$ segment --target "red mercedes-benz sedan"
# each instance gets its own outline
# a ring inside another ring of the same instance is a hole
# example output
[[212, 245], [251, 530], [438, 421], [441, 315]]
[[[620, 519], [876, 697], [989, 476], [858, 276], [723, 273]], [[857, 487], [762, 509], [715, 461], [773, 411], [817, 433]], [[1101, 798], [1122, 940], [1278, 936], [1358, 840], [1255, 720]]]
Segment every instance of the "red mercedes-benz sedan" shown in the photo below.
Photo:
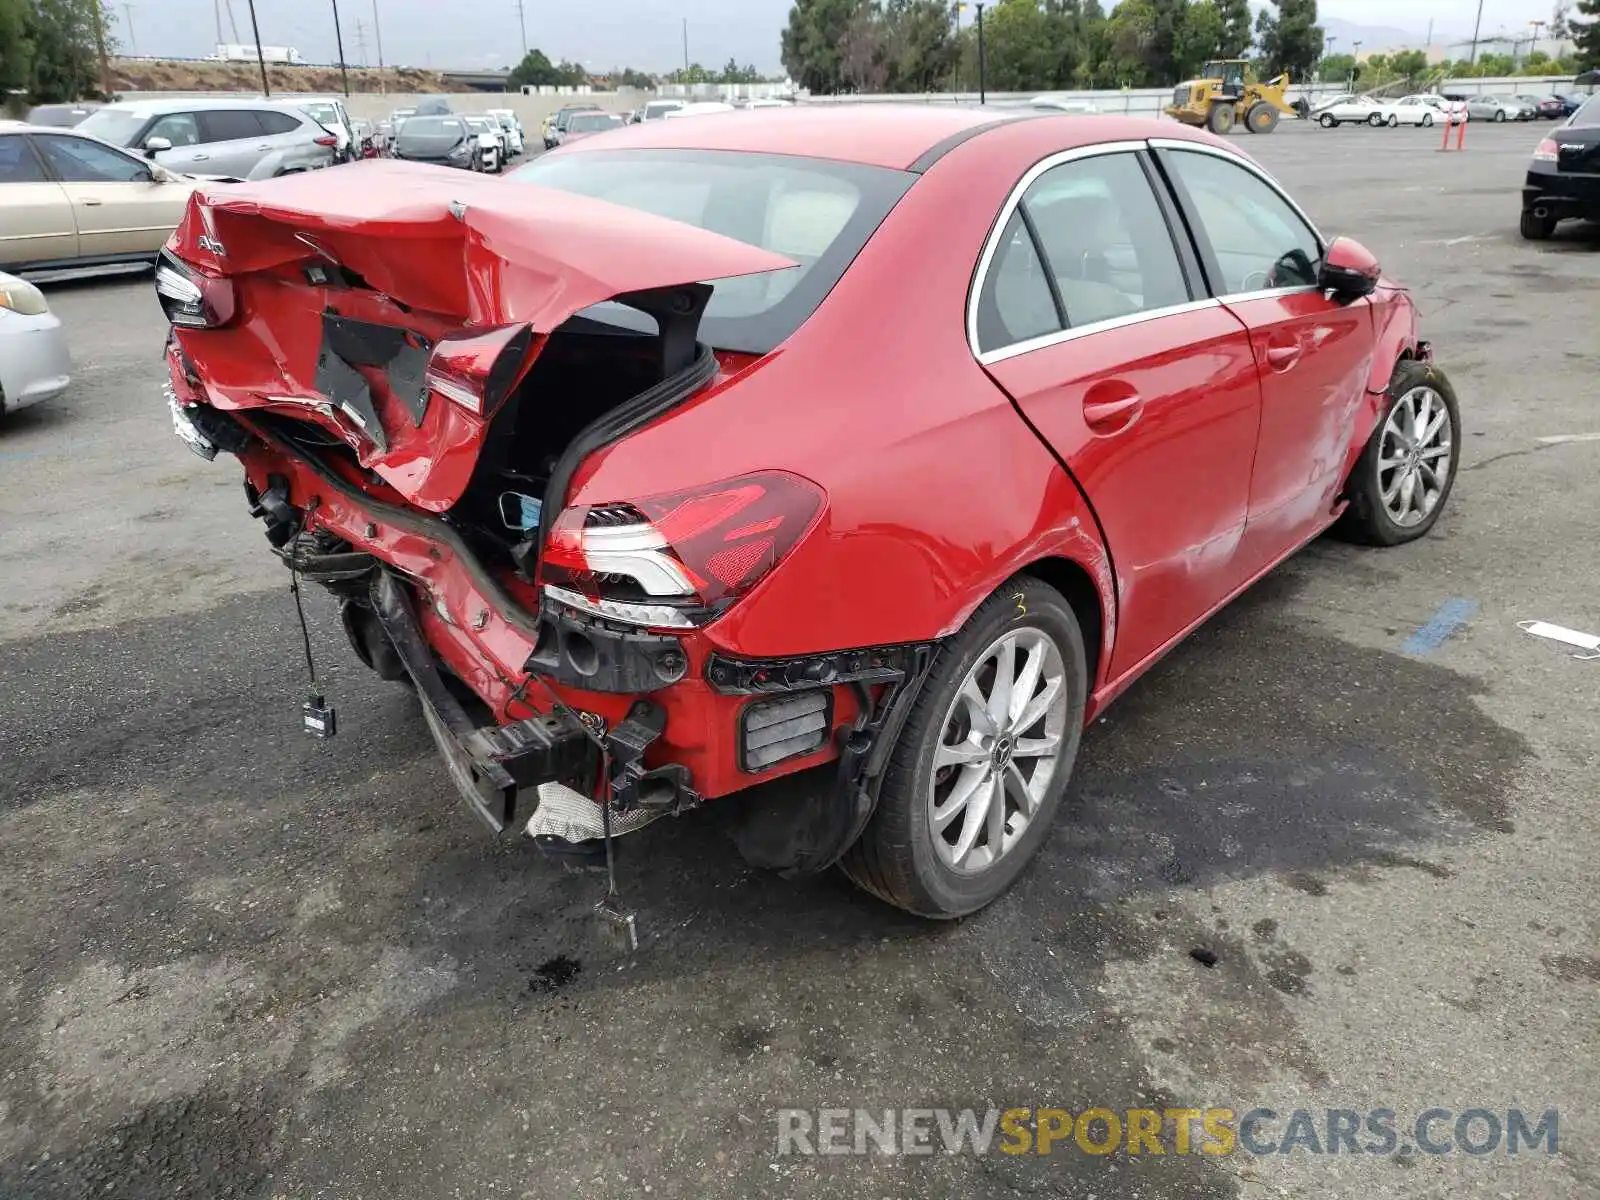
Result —
[[[1333, 524], [1387, 546], [1425, 534], [1446, 504], [1460, 449], [1457, 401], [1419, 334], [1412, 300], [1356, 242], [1327, 238], [1268, 174], [1225, 141], [1168, 122], [911, 107], [816, 107], [641, 124], [548, 155], [499, 180], [387, 161], [198, 193], [157, 268], [156, 286], [170, 320], [171, 409], [179, 434], [206, 457], [226, 449], [243, 462], [247, 501], [291, 571], [336, 593], [355, 652], [383, 676], [412, 683], [451, 776], [473, 810], [498, 832], [515, 824], [552, 846], [612, 835], [808, 768], [807, 787], [767, 789], [744, 802], [768, 863], [802, 872], [834, 865], [888, 902], [937, 918], [970, 913], [1002, 893], [1041, 845], [1066, 792], [1084, 724], [1218, 607]], [[306, 724], [330, 733], [315, 697]]]

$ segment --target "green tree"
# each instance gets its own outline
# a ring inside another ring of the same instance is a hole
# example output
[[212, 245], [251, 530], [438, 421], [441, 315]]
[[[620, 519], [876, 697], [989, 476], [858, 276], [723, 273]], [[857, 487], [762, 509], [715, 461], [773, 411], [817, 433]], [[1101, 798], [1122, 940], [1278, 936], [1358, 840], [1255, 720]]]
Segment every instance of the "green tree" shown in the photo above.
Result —
[[1579, 16], [1571, 18], [1569, 24], [1576, 47], [1579, 69], [1600, 69], [1600, 0], [1577, 0], [1576, 9]]
[[613, 70], [611, 76], [614, 86], [637, 90], [653, 90], [655, 86], [655, 79], [650, 75], [632, 68], [624, 68], [617, 70]]
[[1319, 69], [1320, 77], [1322, 81], [1341, 83], [1347, 80], [1360, 79], [1363, 73], [1362, 66], [1357, 63], [1353, 55], [1347, 54], [1334, 54], [1322, 59]]
[[508, 82], [510, 86], [519, 89], [524, 86], [557, 86], [565, 82], [559, 70], [540, 49], [534, 48], [529, 51], [518, 65], [511, 71]]
[[1223, 18], [1224, 30], [1219, 52], [1222, 58], [1244, 58], [1253, 41], [1252, 24], [1252, 14], [1247, 0], [1220, 0], [1218, 5]]
[[888, 0], [881, 13], [885, 29], [884, 41], [889, 70], [887, 88], [899, 92], [930, 92], [946, 83], [957, 61], [958, 49], [951, 30], [950, 11], [944, 0]]
[[34, 47], [30, 34], [31, 0], [0, 0], [0, 93], [29, 90], [32, 80], [34, 57]]
[[840, 43], [857, 11], [869, 5], [869, 0], [795, 0], [781, 38], [781, 58], [786, 71], [798, 85], [817, 93], [829, 94], [841, 91], [844, 87]]
[[1416, 82], [1428, 74], [1429, 68], [1426, 51], [1416, 49], [1397, 52], [1390, 58], [1389, 67], [1393, 74], [1410, 82]]
[[1178, 29], [1174, 50], [1174, 74], [1179, 80], [1198, 76], [1201, 66], [1208, 60], [1221, 57], [1236, 57], [1222, 49], [1227, 33], [1225, 16], [1220, 7], [1211, 0], [1201, 0], [1188, 5]]
[[1307, 78], [1316, 62], [1321, 58], [1324, 42], [1323, 30], [1317, 23], [1317, 0], [1276, 0], [1275, 8], [1265, 8], [1258, 14], [1256, 24], [1263, 73], [1271, 78], [1285, 71], [1294, 79]]

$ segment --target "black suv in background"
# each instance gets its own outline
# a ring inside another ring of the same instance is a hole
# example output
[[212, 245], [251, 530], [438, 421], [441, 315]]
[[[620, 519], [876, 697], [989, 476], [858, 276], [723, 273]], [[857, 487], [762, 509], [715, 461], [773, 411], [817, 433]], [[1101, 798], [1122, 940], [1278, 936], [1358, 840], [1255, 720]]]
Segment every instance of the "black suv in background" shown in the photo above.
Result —
[[1574, 217], [1600, 221], [1600, 95], [1589, 97], [1570, 119], [1543, 139], [1533, 153], [1523, 190], [1520, 230], [1523, 238], [1540, 241], [1551, 236], [1560, 220]]

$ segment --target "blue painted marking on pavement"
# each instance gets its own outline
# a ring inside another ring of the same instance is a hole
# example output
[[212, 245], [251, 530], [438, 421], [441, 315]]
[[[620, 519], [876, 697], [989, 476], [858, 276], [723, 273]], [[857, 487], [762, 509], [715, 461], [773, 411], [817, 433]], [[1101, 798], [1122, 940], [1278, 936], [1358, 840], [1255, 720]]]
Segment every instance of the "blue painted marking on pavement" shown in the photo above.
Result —
[[1478, 601], [1468, 598], [1453, 598], [1442, 604], [1431, 619], [1407, 638], [1400, 648], [1403, 653], [1414, 655], [1425, 654], [1438, 648], [1454, 631], [1474, 614], [1478, 607]]

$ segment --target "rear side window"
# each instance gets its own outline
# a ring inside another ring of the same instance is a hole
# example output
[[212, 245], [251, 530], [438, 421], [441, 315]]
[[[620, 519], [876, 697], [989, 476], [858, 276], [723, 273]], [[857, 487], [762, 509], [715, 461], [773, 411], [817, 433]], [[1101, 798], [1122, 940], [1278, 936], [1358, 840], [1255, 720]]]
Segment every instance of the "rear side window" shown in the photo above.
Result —
[[251, 110], [218, 109], [200, 113], [204, 140], [208, 142], [228, 141], [260, 137], [264, 132], [257, 113]]
[[1571, 126], [1594, 127], [1600, 126], [1600, 94], [1591, 97], [1575, 111], [1569, 123]]
[[0, 184], [46, 182], [46, 176], [33, 151], [24, 137], [16, 135], [0, 136]]
[[1163, 159], [1191, 210], [1217, 295], [1315, 286], [1321, 247], [1316, 234], [1282, 195], [1255, 173], [1234, 162], [1212, 154], [1176, 150], [1163, 152]]
[[285, 113], [264, 110], [255, 114], [263, 130], [268, 134], [279, 135], [293, 132], [301, 128], [301, 122], [295, 117]]
[[1132, 153], [1117, 153], [1072, 160], [1045, 171], [1027, 188], [1001, 235], [979, 292], [975, 315], [978, 352], [993, 351], [1064, 329], [1080, 328], [1187, 303], [1192, 298], [1172, 236], [1142, 165]]
[[166, 138], [174, 148], [196, 145], [202, 140], [196, 115], [192, 113], [174, 113], [164, 115], [156, 119], [144, 133], [140, 142], [146, 142], [153, 137]]

